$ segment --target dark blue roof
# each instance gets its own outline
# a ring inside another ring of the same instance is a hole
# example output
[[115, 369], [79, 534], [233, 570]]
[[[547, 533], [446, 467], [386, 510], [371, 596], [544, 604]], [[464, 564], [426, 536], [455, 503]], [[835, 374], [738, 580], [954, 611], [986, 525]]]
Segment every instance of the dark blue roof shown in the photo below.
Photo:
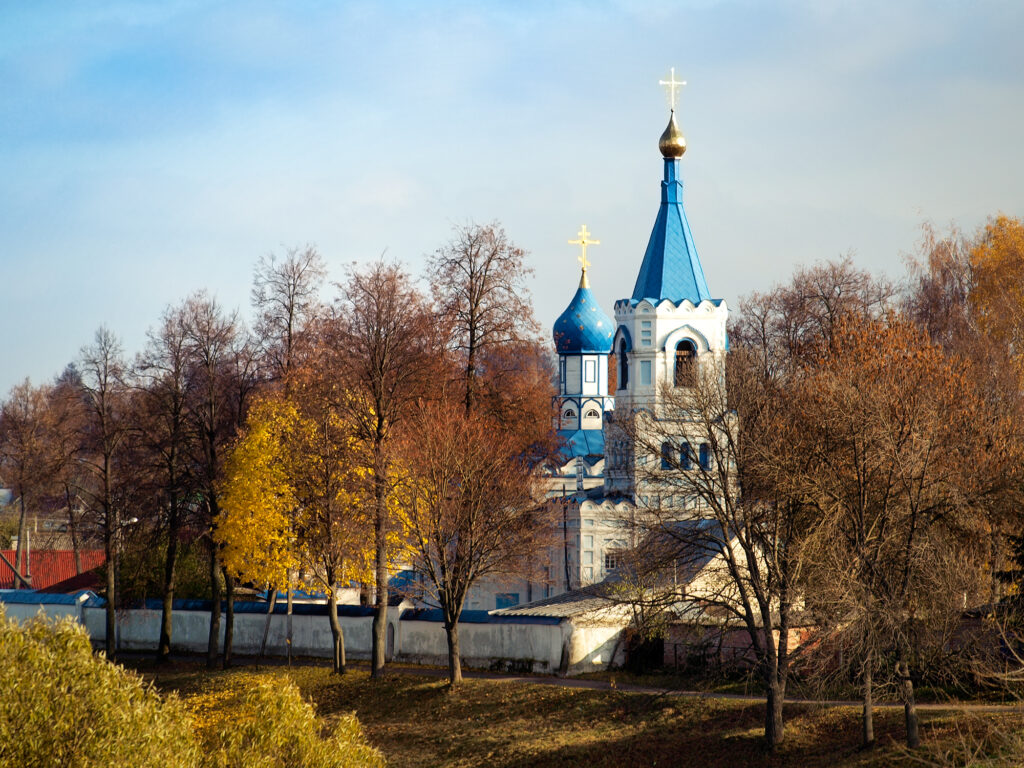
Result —
[[82, 590], [73, 594], [47, 593], [34, 590], [20, 589], [16, 590], [0, 590], [0, 603], [23, 604], [77, 605], [84, 595], [86, 599], [95, 597], [94, 593], [87, 590]]
[[[173, 600], [172, 607], [173, 611], [186, 611], [209, 612], [212, 606], [212, 600], [186, 598]], [[328, 615], [327, 601], [314, 603], [302, 602], [293, 602], [292, 611], [294, 615]], [[265, 601], [234, 601], [234, 611], [237, 614], [249, 613], [264, 614], [268, 612], [269, 603]], [[374, 615], [375, 607], [341, 603], [338, 607], [338, 615], [353, 617]], [[155, 611], [163, 609], [161, 599], [150, 598], [133, 604], [129, 607], [144, 608]], [[275, 604], [274, 615], [282, 615], [287, 613], [287, 602], [280, 598]], [[226, 610], [226, 601], [222, 601], [222, 610]]]
[[584, 278], [568, 307], [555, 322], [553, 336], [558, 354], [587, 353], [610, 353], [615, 327], [612, 321], [601, 309], [596, 298], [587, 285]]
[[584, 430], [558, 430], [558, 435], [566, 444], [560, 455], [566, 460], [580, 456], [604, 456], [604, 435], [602, 430], [598, 429]]
[[711, 297], [692, 237], [682, 202], [682, 183], [678, 178], [678, 160], [665, 158], [664, 163], [664, 179], [661, 186], [661, 204], [630, 301], [634, 305], [645, 299], [654, 303], [667, 298], [677, 304], [687, 298], [695, 305]]

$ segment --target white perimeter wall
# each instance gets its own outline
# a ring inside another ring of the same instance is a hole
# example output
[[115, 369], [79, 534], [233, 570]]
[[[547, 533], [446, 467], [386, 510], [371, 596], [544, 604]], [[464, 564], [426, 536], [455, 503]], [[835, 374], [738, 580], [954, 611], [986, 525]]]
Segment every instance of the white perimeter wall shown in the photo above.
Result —
[[[460, 656], [467, 667], [520, 672], [553, 673], [559, 670], [564, 639], [572, 627], [568, 623], [554, 624], [500, 623], [459, 623]], [[447, 665], [447, 637], [442, 623], [423, 621], [401, 621], [400, 646], [396, 643], [399, 659], [424, 664]]]
[[[563, 668], [571, 675], [607, 668], [611, 662], [617, 665], [624, 661], [624, 650], [619, 642], [623, 625], [575, 626], [570, 619], [557, 624], [499, 622], [459, 624], [460, 653], [465, 667], [525, 673], [557, 673]], [[389, 611], [389, 660], [447, 666], [447, 640], [442, 622], [400, 620], [400, 609]], [[95, 646], [105, 644], [105, 608], [97, 607], [3, 603], [7, 615], [22, 622], [42, 612], [49, 619], [70, 617], [83, 622]], [[131, 609], [118, 611], [119, 648], [134, 651], [156, 651], [159, 638], [161, 610]], [[331, 658], [332, 640], [327, 615], [292, 615], [294, 655]], [[172, 650], [201, 653], [206, 651], [209, 632], [209, 613], [202, 611], [173, 611]], [[240, 655], [257, 655], [263, 637], [266, 613], [235, 613], [233, 652]], [[348, 659], [370, 658], [372, 616], [340, 617]], [[266, 653], [276, 656], [287, 655], [287, 617], [283, 614], [272, 615]], [[225, 617], [222, 613], [220, 639], [223, 645]]]

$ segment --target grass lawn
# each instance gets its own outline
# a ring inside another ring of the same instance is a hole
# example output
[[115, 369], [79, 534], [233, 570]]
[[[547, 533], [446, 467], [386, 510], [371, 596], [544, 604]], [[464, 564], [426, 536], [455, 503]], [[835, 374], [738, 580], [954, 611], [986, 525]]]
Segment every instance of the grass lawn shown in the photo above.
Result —
[[[876, 718], [877, 749], [868, 753], [859, 752], [859, 713], [856, 709], [786, 706], [786, 743], [775, 756], [764, 753], [761, 743], [762, 705], [724, 700], [698, 700], [601, 690], [584, 690], [497, 680], [468, 680], [456, 694], [447, 693], [443, 680], [396, 674], [379, 683], [370, 682], [366, 668], [357, 667], [341, 678], [316, 666], [245, 668], [209, 673], [197, 663], [179, 663], [163, 671], [141, 670], [164, 691], [176, 690], [203, 717], [230, 717], [231, 695], [246, 689], [257, 676], [290, 676], [325, 718], [355, 710], [371, 742], [383, 751], [392, 766], [703, 766], [781, 766], [822, 767], [922, 765], [899, 749], [903, 714], [897, 710], [878, 711]], [[1004, 728], [1023, 728], [1021, 715], [991, 714], [967, 718], [957, 713], [922, 713], [924, 739], [934, 744], [956, 746], [964, 729], [1000, 722]]]

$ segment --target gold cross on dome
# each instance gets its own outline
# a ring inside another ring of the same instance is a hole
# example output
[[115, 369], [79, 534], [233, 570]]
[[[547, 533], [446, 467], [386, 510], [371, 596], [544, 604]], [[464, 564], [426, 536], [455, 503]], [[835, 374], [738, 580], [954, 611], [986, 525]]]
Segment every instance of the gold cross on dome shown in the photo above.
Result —
[[674, 112], [676, 104], [676, 96], [677, 92], [681, 87], [686, 85], [686, 81], [676, 80], [674, 70], [674, 66], [670, 70], [670, 76], [669, 80], [660, 80], [659, 85], [667, 87], [671, 110]]
[[590, 264], [586, 254], [587, 245], [599, 245], [600, 241], [589, 239], [590, 234], [587, 230], [585, 223], [577, 234], [579, 239], [567, 241], [571, 244], [581, 245], [581, 254], [578, 258], [584, 273], [585, 273]]

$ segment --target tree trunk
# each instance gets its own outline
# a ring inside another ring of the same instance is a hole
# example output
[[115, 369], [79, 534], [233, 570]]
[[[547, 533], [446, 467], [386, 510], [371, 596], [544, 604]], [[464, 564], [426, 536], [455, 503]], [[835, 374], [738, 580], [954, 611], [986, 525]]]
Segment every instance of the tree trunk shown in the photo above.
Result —
[[178, 533], [175, 525], [172, 525], [169, 532], [169, 538], [165, 556], [164, 585], [162, 607], [161, 627], [158, 647], [157, 662], [164, 663], [169, 660], [172, 635], [173, 605], [176, 563], [178, 543]]
[[338, 609], [336, 585], [332, 584], [328, 589], [328, 614], [333, 641], [333, 671], [338, 674], [346, 673], [345, 665], [344, 637], [338, 614]]
[[234, 583], [233, 579], [227, 571], [223, 569], [223, 575], [225, 587], [226, 607], [226, 618], [224, 648], [223, 653], [222, 668], [226, 670], [230, 667], [233, 648], [234, 604]]
[[387, 516], [384, 480], [378, 473], [375, 483], [375, 502], [376, 506], [375, 525], [375, 560], [376, 606], [372, 627], [372, 661], [371, 678], [376, 679], [384, 678], [388, 601], [386, 545], [386, 522]]
[[81, 552], [80, 538], [72, 501], [72, 495], [67, 485], [65, 483], [65, 497], [68, 516], [68, 527], [71, 540], [75, 563], [76, 575], [81, 575], [82, 571]]
[[277, 598], [277, 585], [270, 585], [268, 588], [268, 606], [265, 624], [259, 655], [260, 660], [264, 658], [271, 621], [275, 610]]
[[915, 749], [920, 746], [919, 724], [914, 694], [913, 683], [909, 668], [908, 656], [906, 650], [902, 649], [900, 653], [900, 659], [897, 672], [900, 678], [900, 685], [902, 697], [904, 702], [906, 733], [906, 740], [908, 748]]
[[287, 587], [286, 598], [286, 641], [287, 663], [291, 667], [292, 659], [293, 625], [292, 621], [293, 609], [293, 591], [290, 580], [290, 573], [289, 575], [289, 583]]
[[219, 648], [219, 641], [221, 610], [220, 571], [218, 562], [216, 544], [210, 541], [210, 563], [211, 603], [210, 621], [207, 658], [207, 669], [215, 669]]
[[22, 493], [19, 500], [20, 504], [20, 509], [17, 532], [17, 544], [15, 554], [15, 566], [19, 574], [24, 574], [23, 562], [24, 546], [26, 530], [26, 507], [24, 499], [24, 493]]
[[108, 523], [104, 536], [106, 564], [106, 631], [105, 648], [107, 658], [113, 661], [116, 657], [116, 607], [115, 603], [116, 593], [115, 581], [116, 563], [116, 550], [115, 543], [116, 529]]
[[765, 741], [769, 751], [775, 751], [783, 740], [783, 713], [784, 695], [776, 674], [768, 674], [766, 683]]
[[870, 748], [874, 746], [873, 714], [873, 653], [869, 650], [862, 668], [863, 697], [862, 722], [863, 748]]
[[459, 646], [458, 623], [457, 619], [450, 621], [446, 621], [445, 628], [447, 636], [448, 648], [449, 688], [453, 688], [462, 683], [463, 679], [461, 667], [461, 663]]

